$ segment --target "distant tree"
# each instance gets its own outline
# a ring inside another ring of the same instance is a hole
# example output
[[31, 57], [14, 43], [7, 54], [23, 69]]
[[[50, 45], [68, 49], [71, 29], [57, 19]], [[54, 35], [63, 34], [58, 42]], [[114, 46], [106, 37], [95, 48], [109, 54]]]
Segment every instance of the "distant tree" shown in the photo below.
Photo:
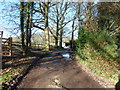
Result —
[[53, 35], [55, 39], [55, 46], [59, 46], [62, 47], [63, 36], [64, 32], [64, 27], [68, 25], [67, 24], [73, 20], [73, 18], [68, 18], [70, 19], [66, 18], [70, 11], [70, 4], [72, 3], [66, 2], [62, 2], [58, 3], [55, 7], [52, 8], [52, 14], [50, 18], [51, 21], [55, 24], [56, 24], [56, 30], [53, 30], [57, 32]]
[[49, 14], [49, 9], [58, 3], [43, 2], [38, 4], [40, 5], [39, 6], [40, 10], [35, 10], [35, 12], [37, 12], [41, 13], [44, 18], [43, 23], [44, 21], [44, 28], [41, 27], [34, 24], [34, 27], [38, 28], [44, 31], [45, 39], [46, 50], [49, 50], [50, 48], [49, 42], [50, 44], [49, 39], [49, 21], [48, 23], [49, 16], [48, 18]]

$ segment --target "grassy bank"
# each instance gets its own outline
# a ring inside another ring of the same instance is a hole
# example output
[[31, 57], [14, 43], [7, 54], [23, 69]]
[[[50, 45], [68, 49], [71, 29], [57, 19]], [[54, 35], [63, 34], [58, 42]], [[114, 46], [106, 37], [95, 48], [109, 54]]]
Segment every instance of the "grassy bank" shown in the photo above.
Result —
[[29, 56], [16, 56], [12, 57], [4, 57], [2, 61], [2, 77], [0, 78], [0, 82], [2, 82], [1, 88], [4, 87], [8, 86], [12, 86], [12, 84], [16, 83], [12, 81], [14, 80], [13, 79], [16, 77], [21, 75], [23, 71], [25, 71], [31, 64], [36, 58], [37, 57]]
[[77, 40], [78, 46], [78, 50], [77, 48], [78, 53], [77, 54], [80, 58], [80, 63], [84, 64], [97, 74], [107, 79], [115, 81], [118, 81], [118, 61], [120, 60], [120, 56], [118, 52], [115, 50], [117, 50], [116, 39], [114, 36], [109, 36], [111, 35], [107, 32], [103, 31], [99, 31], [99, 32], [82, 33], [82, 35], [80, 35], [78, 41]]

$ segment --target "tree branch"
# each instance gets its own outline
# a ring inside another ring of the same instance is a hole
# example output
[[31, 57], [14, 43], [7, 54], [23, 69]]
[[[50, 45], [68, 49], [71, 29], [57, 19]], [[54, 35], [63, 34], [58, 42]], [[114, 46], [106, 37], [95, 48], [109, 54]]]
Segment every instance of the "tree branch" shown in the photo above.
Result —
[[33, 27], [35, 27], [44, 31], [44, 28], [42, 28], [38, 26], [33, 24]]

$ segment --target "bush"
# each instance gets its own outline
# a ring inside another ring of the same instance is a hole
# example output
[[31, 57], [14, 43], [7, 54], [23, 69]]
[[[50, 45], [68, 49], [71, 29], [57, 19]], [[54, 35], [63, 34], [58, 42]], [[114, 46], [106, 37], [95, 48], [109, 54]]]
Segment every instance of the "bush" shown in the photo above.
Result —
[[[80, 30], [78, 38], [77, 43], [78, 48], [77, 49], [79, 54], [83, 54], [81, 55], [86, 56], [87, 52], [88, 53], [95, 55], [95, 53], [99, 53], [101, 55], [105, 54], [103, 55], [107, 56], [111, 58], [119, 56], [118, 55], [116, 51], [117, 47], [116, 42], [116, 38], [114, 36], [110, 36], [110, 35], [106, 30], [102, 30], [91, 32], [84, 32], [83, 28], [82, 30]], [[86, 50], [88, 51], [85, 51]]]
[[78, 40], [76, 41], [77, 43], [78, 48], [77, 46], [78, 55], [79, 55], [81, 59], [80, 62], [85, 62], [82, 64], [86, 63], [86, 64], [90, 69], [99, 74], [103, 73], [105, 77], [115, 79], [117, 80], [117, 60], [120, 60], [120, 58], [116, 50], [117, 48], [116, 42], [117, 42], [115, 37], [114, 36], [110, 36], [109, 32], [105, 31], [107, 30], [102, 30], [91, 32], [84, 32], [83, 28], [79, 33]]

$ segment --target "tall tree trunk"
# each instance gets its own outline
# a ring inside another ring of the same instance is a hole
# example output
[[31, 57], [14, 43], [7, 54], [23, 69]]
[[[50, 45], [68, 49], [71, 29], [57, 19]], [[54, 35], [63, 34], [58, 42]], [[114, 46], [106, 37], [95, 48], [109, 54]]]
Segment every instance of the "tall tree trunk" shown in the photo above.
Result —
[[56, 35], [55, 42], [55, 46], [58, 46], [58, 38], [59, 32], [58, 34], [59, 30], [59, 20], [57, 15], [57, 21], [56, 25], [57, 23], [56, 30]]
[[55, 46], [58, 46], [58, 42], [59, 30], [59, 16], [58, 7], [56, 5], [56, 10], [57, 16], [56, 17], [57, 21], [56, 26], [56, 35], [55, 42]]
[[78, 2], [78, 30], [79, 32], [81, 27], [80, 26], [80, 8], [81, 4], [82, 3]]
[[74, 20], [73, 22], [72, 27], [72, 31], [71, 44], [71, 48], [73, 51], [74, 46], [73, 48], [74, 44], [73, 46], [74, 42]]
[[63, 30], [62, 25], [61, 23], [60, 30], [60, 46], [62, 49], [62, 41], [63, 37], [62, 39], [63, 34]]
[[46, 2], [45, 5], [45, 16], [44, 17], [45, 21], [44, 19], [45, 27], [45, 31], [44, 32], [45, 36], [46, 48], [47, 52], [50, 48], [49, 41], [49, 31], [48, 18], [49, 8], [48, 4], [49, 6], [49, 2]]
[[27, 6], [26, 19], [26, 50], [25, 51], [27, 55], [29, 51], [28, 43], [29, 45], [29, 25], [30, 21], [29, 23], [30, 19], [30, 13], [29, 12], [30, 6], [29, 2], [27, 2]]
[[32, 23], [33, 11], [34, 6], [34, 2], [30, 2], [30, 18], [29, 25], [30, 23], [29, 28], [30, 26], [29, 31], [29, 41], [28, 42], [30, 48], [31, 46], [31, 40], [32, 30], [31, 30], [33, 26]]
[[23, 51], [25, 48], [25, 44], [24, 39], [25, 39], [24, 26], [24, 2], [22, 0], [21, 5], [20, 18], [20, 22], [21, 34], [22, 47]]

